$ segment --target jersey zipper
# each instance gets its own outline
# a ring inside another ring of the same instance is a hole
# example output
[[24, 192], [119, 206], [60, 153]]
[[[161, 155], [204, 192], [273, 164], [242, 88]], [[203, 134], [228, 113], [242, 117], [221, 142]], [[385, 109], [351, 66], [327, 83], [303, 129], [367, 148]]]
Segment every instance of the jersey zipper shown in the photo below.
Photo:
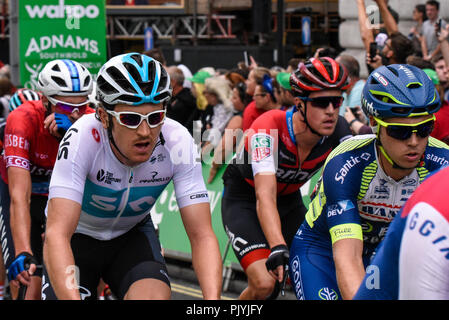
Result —
[[125, 194], [122, 208], [116, 218], [115, 218], [113, 223], [111, 227], [111, 237], [114, 230], [114, 226], [116, 225], [124, 211], [125, 211], [129, 198], [130, 190], [133, 179], [133, 169], [131, 168], [129, 168], [129, 175], [128, 173], [129, 178], [127, 179], [128, 183], [127, 189]]

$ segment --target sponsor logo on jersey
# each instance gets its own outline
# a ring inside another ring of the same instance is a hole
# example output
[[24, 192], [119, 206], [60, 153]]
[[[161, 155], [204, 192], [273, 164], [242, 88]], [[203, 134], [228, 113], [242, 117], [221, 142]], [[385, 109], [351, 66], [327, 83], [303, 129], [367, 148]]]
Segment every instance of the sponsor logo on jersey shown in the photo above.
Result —
[[355, 157], [352, 156], [348, 159], [346, 161], [343, 165], [343, 167], [337, 172], [335, 176], [335, 180], [341, 182], [339, 183], [343, 184], [346, 176], [353, 167], [360, 163], [361, 159], [365, 161], [368, 161], [371, 156], [369, 153], [363, 153], [362, 155]]
[[400, 210], [401, 206], [382, 203], [366, 202], [362, 201], [360, 202], [361, 206], [360, 215], [365, 218], [372, 221], [376, 221], [391, 222], [398, 212]]
[[354, 204], [349, 200], [341, 200], [343, 201], [339, 201], [337, 204], [331, 205], [328, 208], [328, 217], [330, 217], [340, 215], [344, 212], [355, 208]]
[[153, 171], [151, 173], [152, 177], [148, 179], [145, 179], [139, 180], [139, 183], [149, 183], [162, 182], [166, 182], [171, 180], [171, 177], [165, 177], [161, 178], [157, 177], [158, 173], [159, 172]]
[[114, 178], [112, 173], [108, 171], [103, 171], [105, 170], [101, 169], [97, 172], [97, 181], [107, 183], [105, 184], [119, 183], [120, 183], [122, 179], [118, 178]]
[[29, 160], [21, 157], [15, 156], [9, 156], [7, 157], [6, 158], [6, 168], [11, 167], [19, 167], [28, 170], [30, 170], [30, 164]]
[[263, 159], [267, 158], [272, 155], [273, 141], [273, 139], [270, 135], [266, 134], [256, 134], [252, 137], [251, 141], [252, 155], [252, 160], [258, 162], [262, 161]]
[[[408, 229], [413, 231], [417, 231], [419, 235], [428, 239], [431, 241], [432, 245], [436, 246], [438, 249], [444, 256], [446, 260], [449, 260], [449, 240], [447, 236], [442, 232], [443, 226], [441, 220], [433, 219], [427, 216], [425, 217], [420, 217], [420, 212], [415, 212], [409, 216]], [[440, 215], [436, 210], [433, 214]], [[446, 220], [443, 221], [446, 223]]]
[[323, 300], [338, 300], [338, 296], [337, 292], [333, 289], [327, 288], [329, 287], [323, 287], [325, 288], [321, 288], [318, 292], [318, 297]]
[[301, 271], [299, 258], [300, 257], [296, 256], [292, 259], [291, 265], [290, 263], [292, 270], [294, 287], [295, 293], [298, 300], [305, 300], [304, 293], [302, 288], [302, 284]]
[[433, 154], [427, 154], [425, 159], [438, 163], [436, 164], [445, 165], [449, 164], [449, 162], [445, 157], [441, 157]]
[[92, 131], [92, 135], [94, 139], [97, 143], [100, 143], [100, 135], [97, 129], [95, 128], [93, 128]]
[[4, 148], [12, 147], [15, 148], [20, 148], [20, 149], [28, 151], [30, 147], [30, 144], [28, 140], [23, 137], [20, 137], [16, 135], [10, 134], [5, 134], [4, 137]]
[[208, 194], [206, 191], [205, 193], [201, 193], [195, 194], [190, 196], [190, 200], [191, 199], [194, 200], [192, 199], [208, 198]]
[[153, 164], [156, 162], [163, 162], [166, 158], [167, 156], [161, 153], [156, 156], [151, 156], [151, 157], [149, 161], [152, 165]]

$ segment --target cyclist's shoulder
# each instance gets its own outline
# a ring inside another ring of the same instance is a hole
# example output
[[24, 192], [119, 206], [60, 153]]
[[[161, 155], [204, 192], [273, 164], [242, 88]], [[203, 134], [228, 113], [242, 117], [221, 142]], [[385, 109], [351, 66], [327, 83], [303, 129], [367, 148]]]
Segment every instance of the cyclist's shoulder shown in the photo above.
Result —
[[432, 137], [429, 137], [428, 143], [425, 152], [424, 156], [424, 160], [425, 166], [431, 168], [435, 167], [438, 168], [449, 164], [449, 146], [443, 142]]
[[406, 204], [405, 208], [410, 209], [416, 205], [422, 203], [426, 203], [425, 207], [429, 208], [436, 209], [443, 216], [449, 221], [449, 202], [445, 200], [446, 194], [449, 187], [449, 166], [444, 166], [427, 177], [414, 193]]
[[338, 159], [342, 159], [361, 154], [368, 153], [374, 157], [374, 149], [376, 138], [375, 134], [368, 134], [366, 135], [357, 135], [345, 140], [338, 145], [330, 154], [326, 162], [327, 163], [333, 160]]

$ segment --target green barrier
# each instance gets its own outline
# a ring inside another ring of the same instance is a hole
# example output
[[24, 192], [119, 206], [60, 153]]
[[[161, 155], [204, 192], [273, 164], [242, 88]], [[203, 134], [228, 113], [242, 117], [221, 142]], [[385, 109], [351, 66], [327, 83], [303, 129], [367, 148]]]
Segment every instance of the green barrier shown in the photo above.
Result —
[[[186, 260], [191, 260], [191, 250], [190, 243], [184, 228], [180, 215], [176, 200], [173, 183], [170, 183], [162, 193], [155, 204], [152, 210], [152, 215], [154, 223], [159, 225], [161, 243], [164, 249], [169, 256]], [[212, 218], [212, 226], [218, 240], [221, 254], [224, 259], [223, 263], [225, 267], [240, 268], [239, 263], [232, 249], [228, 245], [228, 238], [223, 227], [221, 215], [221, 202], [223, 190], [223, 185], [222, 176], [226, 167], [222, 167], [218, 172], [214, 180], [211, 184], [207, 184], [207, 179], [209, 175], [210, 165], [203, 164], [202, 168], [203, 174], [209, 194]], [[320, 172], [318, 172], [301, 188], [301, 192], [304, 194], [303, 199], [305, 205], [308, 206], [310, 201], [309, 195], [313, 189], [319, 176]]]

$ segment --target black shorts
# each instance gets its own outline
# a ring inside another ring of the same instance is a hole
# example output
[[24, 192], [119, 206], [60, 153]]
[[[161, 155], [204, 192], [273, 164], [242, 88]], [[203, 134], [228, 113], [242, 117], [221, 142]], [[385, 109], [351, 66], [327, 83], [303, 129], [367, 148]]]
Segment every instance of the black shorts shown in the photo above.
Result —
[[[148, 217], [137, 226], [119, 237], [109, 240], [99, 240], [83, 234], [76, 233], [72, 236], [71, 245], [76, 265], [79, 272], [79, 287], [81, 298], [85, 300], [97, 300], [97, 287], [101, 278], [106, 283], [117, 298], [123, 299], [130, 286], [135, 282], [142, 279], [155, 279], [165, 282], [170, 288], [170, 283], [164, 259], [162, 256], [160, 244], [155, 232], [152, 220]], [[43, 291], [42, 300], [53, 300], [57, 299], [49, 281], [47, 272], [44, 265]]]
[[[224, 192], [222, 202], [222, 217], [224, 228], [230, 240], [235, 254], [244, 270], [252, 263], [258, 260], [269, 258], [270, 248], [260, 225], [257, 214], [256, 203], [256, 197], [254, 189], [249, 184], [242, 180], [236, 179], [224, 179]], [[295, 234], [303, 221], [307, 210], [303, 204], [300, 191], [288, 195], [277, 198], [277, 206], [280, 217], [283, 236], [289, 248]]]
[[[42, 236], [45, 231], [45, 224], [46, 220], [45, 213], [45, 208], [47, 203], [48, 197], [39, 195], [32, 195], [30, 205], [31, 226], [30, 235], [30, 245], [34, 256], [38, 262], [37, 269], [34, 275], [42, 277], [43, 251], [43, 241]], [[2, 252], [5, 266], [7, 270], [15, 258], [15, 251], [10, 224], [10, 198], [8, 186], [0, 177], [0, 204], [1, 208], [0, 217], [0, 231], [1, 237], [0, 242], [2, 245]]]

